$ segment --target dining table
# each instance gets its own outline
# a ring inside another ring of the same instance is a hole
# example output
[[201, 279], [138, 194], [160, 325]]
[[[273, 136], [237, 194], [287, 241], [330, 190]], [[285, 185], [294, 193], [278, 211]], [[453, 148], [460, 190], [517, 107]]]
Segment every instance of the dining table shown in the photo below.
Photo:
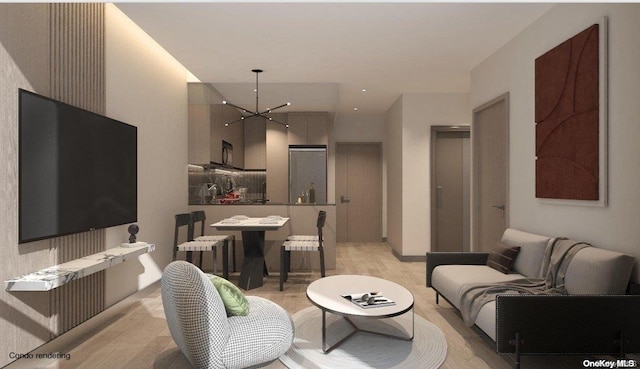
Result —
[[244, 258], [240, 273], [239, 287], [248, 290], [263, 286], [263, 278], [269, 275], [264, 258], [265, 232], [277, 230], [284, 226], [289, 220], [289, 218], [276, 215], [264, 217], [250, 217], [242, 215], [237, 215], [209, 225], [219, 231], [241, 231], [244, 255]]

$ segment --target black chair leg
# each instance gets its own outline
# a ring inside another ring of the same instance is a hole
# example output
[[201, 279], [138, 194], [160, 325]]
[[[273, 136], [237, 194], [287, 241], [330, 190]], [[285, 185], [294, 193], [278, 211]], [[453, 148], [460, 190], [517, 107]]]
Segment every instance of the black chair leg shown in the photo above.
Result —
[[229, 244], [228, 240], [224, 240], [223, 247], [223, 277], [228, 280], [229, 278], [229, 267], [228, 258]]
[[198, 265], [200, 270], [202, 270], [203, 258], [203, 251], [200, 251], [199, 254], [199, 263]]
[[284, 283], [286, 266], [285, 263], [285, 247], [281, 245], [280, 258], [280, 291], [283, 291], [283, 287]]
[[291, 270], [291, 251], [286, 251], [286, 262], [285, 277], [285, 281], [289, 280], [288, 279], [288, 275]]
[[236, 241], [235, 236], [232, 236], [232, 264], [233, 272], [236, 272]]
[[325, 277], [325, 265], [324, 252], [323, 248], [320, 248], [319, 251], [320, 261], [321, 273], [321, 277]]
[[191, 251], [187, 251], [186, 254], [186, 261], [190, 263], [193, 263], [193, 254], [192, 256], [193, 252]]

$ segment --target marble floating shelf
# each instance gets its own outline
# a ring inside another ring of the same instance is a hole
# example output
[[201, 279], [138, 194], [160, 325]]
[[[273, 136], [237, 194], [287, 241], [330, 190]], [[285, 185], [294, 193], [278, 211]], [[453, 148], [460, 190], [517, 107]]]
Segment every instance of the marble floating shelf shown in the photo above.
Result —
[[155, 250], [155, 245], [142, 242], [132, 244], [126, 244], [91, 255], [47, 268], [16, 278], [5, 280], [5, 291], [48, 291], [75, 280], [106, 269], [129, 259]]

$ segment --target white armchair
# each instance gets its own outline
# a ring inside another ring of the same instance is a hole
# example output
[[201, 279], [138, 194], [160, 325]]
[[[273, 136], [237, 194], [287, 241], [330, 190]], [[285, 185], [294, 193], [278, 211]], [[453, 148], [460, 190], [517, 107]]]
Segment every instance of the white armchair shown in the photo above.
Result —
[[248, 316], [227, 316], [222, 300], [216, 289], [205, 274], [192, 264], [184, 261], [176, 261], [169, 264], [164, 271], [161, 283], [162, 297], [166, 319], [172, 336], [177, 345], [195, 368], [244, 368], [273, 361], [286, 352], [293, 343], [293, 324], [287, 312], [280, 306], [266, 299], [253, 296], [247, 296], [250, 306]]

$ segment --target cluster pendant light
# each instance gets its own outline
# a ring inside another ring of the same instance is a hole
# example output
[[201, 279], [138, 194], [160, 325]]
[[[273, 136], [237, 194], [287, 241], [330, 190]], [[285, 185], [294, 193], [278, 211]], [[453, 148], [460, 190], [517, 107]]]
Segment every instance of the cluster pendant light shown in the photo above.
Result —
[[267, 115], [278, 109], [291, 105], [290, 101], [274, 108], [268, 108], [260, 113], [259, 106], [259, 101], [258, 78], [259, 74], [264, 71], [260, 69], [254, 69], [252, 70], [256, 75], [256, 86], [255, 90], [256, 94], [256, 102], [255, 111], [251, 111], [248, 109], [233, 104], [226, 101], [221, 102], [224, 104], [231, 106], [238, 109], [242, 112], [243, 116], [239, 119], [233, 122], [225, 123], [226, 127], [234, 123], [240, 122], [246, 119], [254, 117], [260, 117], [265, 119], [270, 122], [278, 123], [288, 128], [289, 126], [288, 124], [280, 122]]

